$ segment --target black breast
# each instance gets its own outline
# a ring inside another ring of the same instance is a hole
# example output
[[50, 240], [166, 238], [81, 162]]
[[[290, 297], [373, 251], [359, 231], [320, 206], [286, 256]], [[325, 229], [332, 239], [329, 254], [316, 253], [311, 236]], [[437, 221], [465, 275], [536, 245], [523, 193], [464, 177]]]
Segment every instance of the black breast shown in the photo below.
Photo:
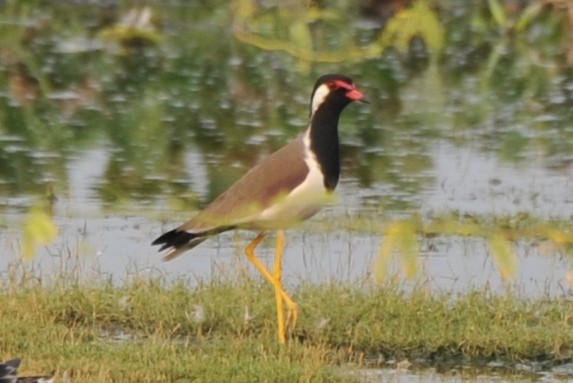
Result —
[[334, 190], [338, 182], [340, 173], [339, 145], [338, 128], [338, 123], [340, 111], [332, 110], [326, 105], [322, 105], [315, 113], [311, 121], [310, 136], [310, 147], [318, 162], [321, 170], [324, 176], [324, 187], [329, 190]]

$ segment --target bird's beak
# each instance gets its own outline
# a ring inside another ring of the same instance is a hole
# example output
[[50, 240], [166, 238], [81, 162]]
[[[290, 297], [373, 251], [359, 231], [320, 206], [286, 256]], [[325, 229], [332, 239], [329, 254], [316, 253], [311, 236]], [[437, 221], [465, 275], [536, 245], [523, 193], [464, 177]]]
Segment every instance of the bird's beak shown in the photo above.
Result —
[[365, 97], [363, 93], [356, 88], [353, 88], [345, 94], [347, 98], [348, 98], [354, 101], [360, 101], [366, 103], [370, 103], [370, 101]]

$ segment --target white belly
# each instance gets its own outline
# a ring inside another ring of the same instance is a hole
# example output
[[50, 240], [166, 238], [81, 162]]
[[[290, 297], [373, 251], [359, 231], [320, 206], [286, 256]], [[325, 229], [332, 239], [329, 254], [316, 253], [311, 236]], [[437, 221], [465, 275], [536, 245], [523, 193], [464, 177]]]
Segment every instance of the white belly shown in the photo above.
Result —
[[333, 193], [327, 192], [322, 183], [319, 186], [302, 183], [300, 189], [295, 190], [284, 197], [278, 199], [276, 204], [262, 211], [258, 218], [253, 225], [261, 229], [280, 229], [285, 228], [311, 217], [323, 208], [327, 204], [333, 200]]
[[[309, 153], [305, 160], [309, 170], [308, 174], [304, 181], [289, 193], [278, 197], [271, 206], [263, 210], [253, 222], [253, 226], [260, 229], [282, 229], [309, 218], [315, 214], [327, 204], [334, 200], [333, 193], [327, 190], [324, 185], [324, 178], [317, 162], [313, 155]], [[309, 145], [307, 137], [305, 144]]]

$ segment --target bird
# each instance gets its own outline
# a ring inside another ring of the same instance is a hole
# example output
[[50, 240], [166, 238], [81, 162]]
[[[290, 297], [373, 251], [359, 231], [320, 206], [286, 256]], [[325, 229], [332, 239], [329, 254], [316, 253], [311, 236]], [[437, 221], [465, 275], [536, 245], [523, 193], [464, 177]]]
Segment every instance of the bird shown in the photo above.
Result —
[[[246, 246], [245, 253], [249, 261], [274, 288], [277, 311], [277, 331], [279, 343], [286, 343], [287, 331], [295, 328], [298, 312], [295, 303], [282, 286], [282, 257], [285, 239], [284, 229], [313, 216], [331, 201], [340, 176], [340, 162], [338, 125], [340, 115], [344, 108], [354, 101], [369, 102], [362, 92], [355, 85], [351, 78], [340, 74], [326, 74], [317, 79], [311, 94], [309, 120], [306, 130], [291, 142], [266, 157], [192, 218], [180, 226], [161, 235], [153, 241], [151, 245], [160, 245], [159, 252], [167, 250], [162, 259], [168, 261], [197, 246], [208, 238], [229, 230], [242, 229], [258, 231], [258, 235]], [[255, 249], [270, 231], [276, 231], [275, 259], [272, 273], [256, 258]], [[287, 306], [287, 317], [285, 322], [283, 303]]]
[[18, 377], [17, 374], [19, 366], [21, 362], [21, 358], [16, 358], [0, 363], [0, 383], [52, 383], [54, 379], [54, 372], [50, 375], [42, 376], [38, 376]]

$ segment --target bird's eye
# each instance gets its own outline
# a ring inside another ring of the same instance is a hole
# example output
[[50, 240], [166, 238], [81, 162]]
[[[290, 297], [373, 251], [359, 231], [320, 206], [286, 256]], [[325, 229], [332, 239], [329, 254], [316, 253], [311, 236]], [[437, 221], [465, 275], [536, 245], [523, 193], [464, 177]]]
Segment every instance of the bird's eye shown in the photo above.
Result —
[[332, 90], [336, 90], [338, 87], [335, 81], [329, 81], [327, 84], [328, 88], [332, 91]]

